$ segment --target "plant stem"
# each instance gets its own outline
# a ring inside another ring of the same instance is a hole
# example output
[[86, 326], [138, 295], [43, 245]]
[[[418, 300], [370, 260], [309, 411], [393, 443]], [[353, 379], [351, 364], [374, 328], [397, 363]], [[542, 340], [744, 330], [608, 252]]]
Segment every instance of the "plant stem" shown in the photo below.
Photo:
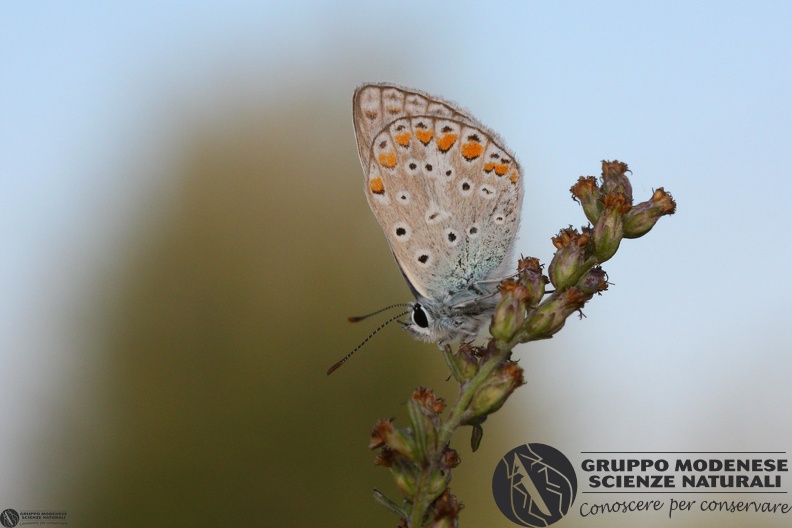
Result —
[[[401, 507], [375, 490], [375, 498], [401, 518], [401, 527], [423, 528], [424, 522], [437, 526], [457, 526], [461, 503], [448, 490], [452, 469], [459, 464], [459, 456], [449, 445], [454, 432], [463, 425], [472, 425], [471, 447], [476, 451], [483, 433], [482, 424], [487, 417], [498, 410], [517, 387], [525, 383], [522, 368], [508, 359], [515, 345], [549, 338], [561, 330], [569, 317], [582, 309], [588, 301], [608, 288], [608, 277], [600, 265], [612, 258], [623, 240], [641, 237], [650, 231], [660, 217], [675, 213], [676, 204], [670, 194], [659, 187], [649, 200], [633, 206], [632, 187], [626, 175], [629, 169], [626, 164], [616, 161], [603, 161], [600, 184], [595, 177], [581, 177], [571, 190], [574, 199], [580, 203], [591, 225], [580, 230], [570, 227], [562, 229], [551, 239], [556, 250], [545, 275], [539, 259], [528, 257], [519, 259], [516, 276], [504, 279], [498, 286], [499, 300], [493, 311], [489, 332], [492, 337], [486, 347], [474, 347], [467, 344], [454, 355], [448, 346], [443, 349], [443, 356], [453, 377], [460, 384], [457, 399], [447, 411], [445, 402], [424, 386], [416, 389], [408, 405], [411, 428], [398, 429], [390, 420], [379, 420], [372, 431], [369, 447], [382, 449], [376, 463], [390, 469], [405, 500]], [[555, 289], [548, 296], [544, 286], [549, 284]]]
[[439, 466], [444, 448], [449, 445], [453, 434], [467, 417], [466, 413], [474, 396], [482, 384], [486, 382], [492, 372], [498, 368], [506, 358], [510, 349], [500, 348], [482, 364], [479, 370], [473, 378], [461, 384], [459, 394], [446, 419], [440, 424], [436, 451], [430, 454], [429, 465], [423, 468], [417, 481], [415, 496], [417, 500], [412, 507], [409, 523], [409, 528], [420, 528], [432, 499], [427, 492], [426, 487], [430, 476]]

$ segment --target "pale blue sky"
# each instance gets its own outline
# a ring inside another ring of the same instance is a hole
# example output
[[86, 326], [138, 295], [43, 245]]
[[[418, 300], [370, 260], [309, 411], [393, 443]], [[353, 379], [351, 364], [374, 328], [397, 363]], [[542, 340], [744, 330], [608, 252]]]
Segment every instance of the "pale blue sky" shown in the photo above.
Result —
[[[560, 424], [550, 439], [563, 444], [565, 435], [588, 436], [586, 445], [568, 441], [567, 449], [791, 449], [792, 422], [786, 410], [792, 402], [788, 300], [792, 295], [789, 274], [792, 171], [792, 3], [786, 2], [344, 2], [143, 2], [106, 4], [5, 2], [0, 7], [0, 322], [1, 386], [18, 396], [1, 404], [0, 434], [11, 439], [0, 452], [0, 465], [24, 476], [26, 459], [15, 454], [38, 429], [32, 416], [58, 394], [58, 367], [80, 364], [66, 311], [85, 288], [99, 288], [92, 274], [118, 257], [117, 236], [172, 185], [167, 181], [143, 181], [107, 168], [124, 166], [130, 143], [149, 154], [150, 174], [163, 173], [177, 145], [166, 134], [175, 118], [211, 120], [205, 80], [250, 78], [250, 87], [234, 85], [227, 89], [256, 98], [280, 93], [282, 79], [331, 77], [323, 103], [347, 110], [354, 86], [366, 80], [395, 81], [458, 101], [503, 136], [525, 165], [527, 186], [520, 252], [549, 260], [549, 234], [580, 217], [566, 190], [579, 174], [598, 174], [598, 160], [618, 158], [631, 164], [636, 198], [645, 199], [661, 184], [679, 201], [678, 215], [662, 221], [646, 240], [631, 241], [607, 269], [616, 288], [586, 314], [600, 324], [569, 324], [574, 328], [530, 356], [533, 370], [547, 373], [520, 394], [533, 400], [560, 383], [561, 390], [583, 390], [592, 409], [612, 408], [618, 423], [597, 430], [601, 419], [582, 410], [576, 426]], [[383, 61], [356, 62], [355, 48], [383, 57]], [[351, 124], [347, 131], [351, 156], [355, 151]], [[552, 417], [571, 408], [546, 411]], [[0, 483], [0, 498], [10, 488]]]

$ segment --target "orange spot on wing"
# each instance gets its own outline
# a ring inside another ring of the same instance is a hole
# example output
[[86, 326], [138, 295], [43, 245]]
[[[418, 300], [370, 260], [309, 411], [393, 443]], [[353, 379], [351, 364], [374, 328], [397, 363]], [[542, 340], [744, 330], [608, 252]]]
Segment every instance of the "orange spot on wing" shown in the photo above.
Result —
[[384, 186], [381, 178], [377, 177], [369, 181], [369, 185], [372, 192], [376, 194], [384, 194]]
[[402, 133], [396, 134], [394, 137], [396, 141], [400, 146], [405, 147], [409, 146], [409, 142], [412, 135], [408, 132], [404, 132]]
[[448, 151], [453, 145], [456, 141], [458, 137], [456, 134], [447, 133], [442, 137], [437, 140], [437, 144], [439, 149], [443, 152]]
[[462, 154], [466, 160], [470, 161], [480, 156], [484, 149], [484, 147], [478, 142], [471, 141], [462, 145]]
[[488, 173], [493, 171], [492, 170], [495, 168], [495, 163], [491, 162], [487, 162], [484, 167], [484, 171]]
[[380, 154], [378, 158], [380, 164], [387, 168], [392, 168], [396, 166], [397, 161], [395, 151], [391, 150], [386, 153]]
[[426, 146], [431, 140], [434, 134], [434, 130], [420, 130], [420, 129], [415, 132], [416, 137]]
[[513, 171], [510, 175], [509, 178], [512, 183], [516, 185], [518, 180], [518, 175], [517, 171]]
[[510, 167], [506, 164], [495, 164], [494, 168], [495, 172], [498, 176], [502, 176], [506, 174], [509, 168]]

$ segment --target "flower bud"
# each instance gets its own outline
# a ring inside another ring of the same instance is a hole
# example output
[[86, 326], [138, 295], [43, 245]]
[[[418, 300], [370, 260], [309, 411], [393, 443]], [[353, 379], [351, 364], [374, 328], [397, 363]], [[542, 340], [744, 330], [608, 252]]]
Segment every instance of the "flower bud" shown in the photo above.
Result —
[[441, 463], [441, 467], [446, 470], [454, 468], [458, 466], [461, 462], [459, 455], [456, 450], [449, 448], [451, 447], [446, 446], [443, 450], [442, 454]]
[[529, 293], [515, 279], [509, 279], [502, 282], [499, 286], [499, 290], [501, 294], [501, 299], [496, 308], [490, 327], [490, 333], [492, 337], [500, 341], [508, 342], [516, 335], [525, 319], [525, 299]]
[[410, 499], [414, 498], [416, 491], [416, 478], [414, 466], [400, 459], [396, 459], [394, 464], [390, 468], [393, 477], [398, 488], [405, 498]]
[[502, 364], [478, 390], [471, 401], [469, 408], [473, 416], [478, 417], [492, 413], [499, 409], [514, 390], [525, 383], [522, 368], [512, 361], [507, 361]]
[[432, 501], [442, 494], [446, 490], [451, 477], [450, 472], [437, 469], [429, 477], [426, 488], [426, 494]]
[[631, 207], [627, 202], [625, 195], [618, 193], [612, 193], [603, 196], [604, 211], [594, 226], [593, 232], [594, 248], [594, 254], [599, 263], [605, 262], [613, 256], [618, 249], [623, 235], [623, 225], [622, 216], [629, 211]]
[[652, 198], [633, 207], [624, 217], [624, 225], [623, 229], [625, 238], [637, 238], [642, 236], [648, 232], [655, 224], [661, 216], [674, 214], [676, 208], [676, 204], [671, 195], [661, 187], [654, 192]]
[[574, 285], [585, 270], [584, 264], [586, 260], [587, 246], [590, 240], [590, 235], [578, 233], [574, 228], [562, 229], [558, 236], [552, 239], [553, 244], [558, 250], [555, 254], [549, 266], [548, 271], [550, 281], [556, 288], [561, 289]]
[[387, 446], [383, 446], [375, 460], [375, 464], [381, 466], [390, 468], [394, 463], [396, 458], [396, 454]]
[[581, 176], [576, 184], [570, 190], [574, 200], [580, 203], [588, 220], [593, 224], [596, 223], [604, 208], [600, 199], [602, 194], [598, 186], [596, 178], [592, 176], [584, 177]]
[[394, 427], [391, 420], [380, 419], [375, 425], [371, 433], [371, 438], [369, 446], [372, 449], [384, 446], [390, 447], [395, 453], [412, 461], [417, 460], [416, 446], [408, 434], [404, 431]]
[[531, 257], [521, 258], [518, 262], [518, 282], [522, 285], [525, 290], [525, 298], [524, 303], [527, 308], [535, 307], [543, 298], [548, 280], [542, 273], [542, 267], [538, 259]]
[[453, 357], [457, 371], [459, 374], [462, 380], [468, 380], [473, 378], [479, 369], [479, 362], [477, 352], [477, 348], [469, 344], [464, 344], [459, 347], [457, 352]]
[[596, 293], [599, 293], [606, 290], [608, 286], [607, 275], [603, 269], [599, 266], [590, 269], [578, 282], [576, 287], [585, 295], [592, 296]]
[[386, 430], [393, 427], [391, 421], [392, 420], [380, 419], [375, 425], [371, 432], [369, 447], [371, 449], [376, 449], [385, 446], [385, 437], [388, 434]]
[[462, 508], [462, 504], [457, 499], [447, 488], [443, 493], [434, 503], [431, 509], [431, 517], [433, 521], [428, 528], [456, 528], [458, 521], [458, 515]]
[[407, 406], [410, 420], [415, 449], [415, 460], [425, 461], [431, 448], [433, 448], [436, 441], [436, 432], [434, 422], [424, 414], [420, 404], [416, 400], [412, 399], [407, 402]]
[[420, 404], [420, 408], [425, 415], [429, 417], [434, 417], [440, 414], [446, 406], [445, 400], [441, 397], [436, 397], [433, 391], [424, 387], [419, 387], [414, 392], [411, 399]]
[[611, 162], [607, 161], [602, 161], [602, 183], [601, 190], [603, 194], [616, 193], [620, 193], [624, 195], [628, 203], [632, 205], [633, 197], [631, 184], [625, 173], [629, 171], [627, 164], [615, 160]]
[[550, 338], [563, 327], [568, 316], [580, 309], [591, 296], [583, 293], [576, 287], [571, 287], [553, 294], [548, 300], [532, 311], [524, 327], [525, 332], [530, 340], [534, 340]]

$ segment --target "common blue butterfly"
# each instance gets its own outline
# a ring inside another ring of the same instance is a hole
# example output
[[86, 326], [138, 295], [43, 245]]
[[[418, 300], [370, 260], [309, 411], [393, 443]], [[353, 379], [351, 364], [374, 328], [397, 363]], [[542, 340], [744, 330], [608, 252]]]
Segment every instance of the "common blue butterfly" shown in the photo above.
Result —
[[417, 90], [386, 83], [372, 83], [359, 86], [353, 96], [353, 118], [360, 160], [365, 174], [365, 191], [369, 204], [384, 232], [396, 261], [416, 300], [410, 304], [410, 320], [401, 324], [418, 339], [443, 345], [456, 339], [470, 341], [483, 332], [495, 309], [497, 284], [508, 275], [519, 225], [522, 199], [522, 169], [499, 136], [457, 105]]

